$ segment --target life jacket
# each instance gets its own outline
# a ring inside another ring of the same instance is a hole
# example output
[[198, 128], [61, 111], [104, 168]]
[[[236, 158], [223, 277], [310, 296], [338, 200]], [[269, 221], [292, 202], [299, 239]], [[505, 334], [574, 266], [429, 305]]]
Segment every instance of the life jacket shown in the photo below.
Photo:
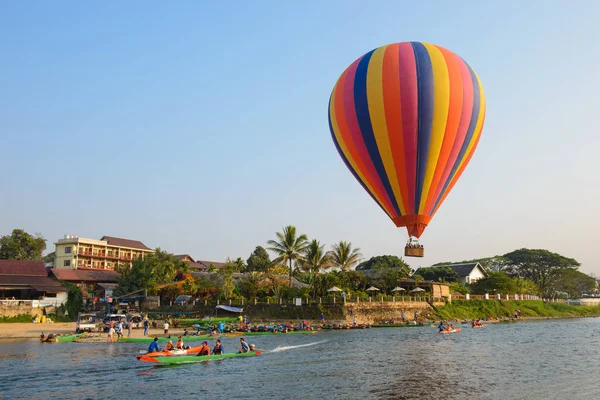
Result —
[[182, 340], [178, 340], [177, 345], [176, 343], [176, 347], [180, 349], [183, 348], [183, 342]]
[[210, 349], [209, 347], [204, 345], [205, 346], [202, 346], [199, 352], [199, 355], [210, 355]]
[[167, 351], [173, 350], [173, 345], [171, 343], [167, 343], [166, 348]]
[[213, 354], [220, 354], [222, 353], [221, 346], [222, 345], [216, 345], [213, 350]]

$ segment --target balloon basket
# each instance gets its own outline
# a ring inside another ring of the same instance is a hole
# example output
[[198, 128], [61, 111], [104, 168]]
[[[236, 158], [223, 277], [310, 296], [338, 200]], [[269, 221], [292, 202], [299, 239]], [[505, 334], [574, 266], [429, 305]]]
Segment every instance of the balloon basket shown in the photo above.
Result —
[[405, 249], [404, 255], [407, 257], [423, 257], [424, 255], [424, 248], [422, 247], [412, 247], [406, 246]]

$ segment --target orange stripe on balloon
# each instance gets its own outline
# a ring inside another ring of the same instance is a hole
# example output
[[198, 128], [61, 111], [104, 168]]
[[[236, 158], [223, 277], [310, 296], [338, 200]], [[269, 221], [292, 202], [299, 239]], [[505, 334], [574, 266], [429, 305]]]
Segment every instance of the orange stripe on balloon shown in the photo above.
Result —
[[[358, 122], [352, 123], [351, 119], [356, 120], [355, 110], [351, 105], [346, 105], [346, 100], [349, 94], [348, 91], [353, 92], [354, 73], [360, 59], [357, 59], [342, 75], [337, 82], [339, 86], [336, 90], [335, 107], [340, 132], [343, 139], [352, 158], [356, 163], [358, 168], [364, 177], [365, 184], [370, 188], [371, 192], [388, 215], [392, 218], [395, 212], [379, 178], [364, 145], [360, 131], [355, 132], [358, 128]], [[359, 146], [363, 148], [362, 153]]]
[[407, 200], [409, 195], [406, 176], [405, 157], [404, 142], [402, 134], [402, 124], [401, 101], [400, 95], [401, 91], [400, 85], [399, 68], [399, 44], [392, 44], [387, 47], [385, 53], [383, 63], [382, 81], [385, 82], [383, 88], [385, 115], [388, 132], [388, 137], [395, 169], [400, 189], [401, 199], [396, 199], [403, 215], [410, 214], [413, 212], [409, 208], [410, 204]]
[[443, 187], [445, 181], [441, 181], [446, 166], [449, 158], [457, 135], [463, 104], [463, 83], [460, 68], [459, 68], [457, 56], [442, 47], [434, 46], [440, 50], [445, 59], [448, 72], [450, 88], [450, 97], [448, 107], [448, 113], [443, 142], [440, 151], [434, 175], [432, 179], [424, 214], [430, 215], [440, 191]]

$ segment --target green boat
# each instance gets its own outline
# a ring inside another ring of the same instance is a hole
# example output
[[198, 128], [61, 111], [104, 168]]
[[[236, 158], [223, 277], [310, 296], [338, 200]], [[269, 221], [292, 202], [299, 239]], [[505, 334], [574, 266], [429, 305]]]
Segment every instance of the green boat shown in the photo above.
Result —
[[430, 326], [433, 324], [431, 323], [426, 323], [422, 325], [420, 324], [373, 324], [372, 323], [371, 328], [398, 328], [419, 327]]
[[179, 356], [157, 357], [151, 357], [143, 356], [139, 358], [141, 362], [142, 361], [151, 363], [155, 363], [158, 365], [164, 365], [179, 364], [199, 362], [207, 361], [212, 360], [217, 360], [229, 358], [244, 357], [250, 357], [260, 355], [260, 351], [256, 352], [240, 353], [231, 353], [219, 355], [201, 356]]
[[[139, 338], [127, 337], [123, 337], [117, 340], [120, 342], [139, 343], [150, 342], [154, 341], [154, 337], [145, 337]], [[218, 339], [219, 337], [205, 335], [203, 336], [190, 336], [186, 337], [182, 336], [182, 340], [185, 342]], [[178, 340], [178, 337], [173, 337], [169, 338], [165, 337], [159, 337], [158, 340], [160, 342], [168, 342], [169, 340], [176, 341]]]
[[279, 332], [235, 332], [238, 334], [242, 336], [257, 336], [280, 335], [301, 334], [315, 334], [318, 332], [316, 331], [292, 331], [287, 333]]
[[84, 335], [83, 333], [81, 334], [64, 335], [58, 336], [55, 338], [57, 339], [56, 341], [61, 343], [72, 342], [73, 342], [82, 337]]

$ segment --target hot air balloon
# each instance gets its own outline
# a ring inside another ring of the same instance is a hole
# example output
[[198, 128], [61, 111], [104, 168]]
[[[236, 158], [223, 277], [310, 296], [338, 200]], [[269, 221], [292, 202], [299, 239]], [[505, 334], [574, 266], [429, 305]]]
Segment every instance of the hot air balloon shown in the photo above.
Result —
[[447, 49], [432, 44], [419, 42], [402, 42], [376, 48], [356, 60], [343, 72], [332, 91], [329, 104], [329, 124], [332, 138], [340, 156], [355, 178], [396, 225], [407, 228], [409, 240], [405, 248], [405, 256], [423, 256], [424, 251], [418, 240], [470, 161], [479, 141], [485, 119], [485, 99], [482, 85], [474, 70], [461, 58]]

